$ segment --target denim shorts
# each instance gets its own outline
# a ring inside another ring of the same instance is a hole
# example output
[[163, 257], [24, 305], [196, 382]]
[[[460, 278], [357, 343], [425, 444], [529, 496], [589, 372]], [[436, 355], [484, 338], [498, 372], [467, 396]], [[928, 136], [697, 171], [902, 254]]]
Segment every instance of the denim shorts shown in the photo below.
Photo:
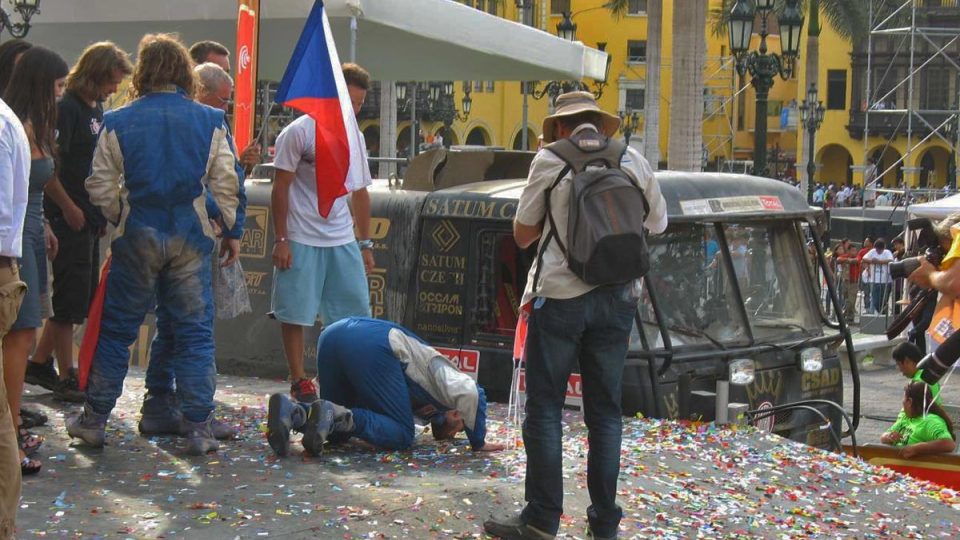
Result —
[[319, 318], [325, 326], [351, 316], [371, 316], [368, 284], [359, 247], [355, 242], [333, 247], [316, 247], [289, 241], [289, 246], [293, 260], [291, 268], [284, 270], [274, 268], [271, 304], [272, 315], [280, 322], [312, 327]]

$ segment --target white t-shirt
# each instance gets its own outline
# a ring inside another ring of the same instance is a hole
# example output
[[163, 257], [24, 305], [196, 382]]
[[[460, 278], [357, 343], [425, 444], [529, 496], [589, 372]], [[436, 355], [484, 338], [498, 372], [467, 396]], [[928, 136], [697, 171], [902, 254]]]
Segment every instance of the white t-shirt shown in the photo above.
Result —
[[[864, 271], [866, 283], [891, 283], [891, 278], [889, 268], [889, 264], [881, 264], [877, 265], [867, 265]], [[879, 253], [875, 249], [871, 249], [863, 258], [864, 261], [884, 262], [887, 263], [891, 262], [895, 259], [891, 251], [886, 249]]]
[[[328, 217], [324, 218], [319, 214], [316, 184], [315, 157], [315, 121], [307, 115], [303, 115], [283, 129], [277, 139], [274, 168], [295, 173], [295, 178], [290, 188], [287, 228], [288, 238], [293, 241], [316, 247], [331, 247], [343, 245], [355, 241], [352, 218], [346, 196], [336, 200]], [[359, 152], [363, 153], [357, 168], [352, 165], [346, 181], [347, 190], [351, 193], [371, 185], [372, 181], [362, 136], [359, 134]], [[358, 156], [351, 156], [352, 164]]]
[[0, 99], [0, 255], [8, 257], [20, 257], [22, 253], [22, 236], [27, 205], [30, 164], [30, 145], [19, 117]]
[[[539, 262], [537, 257], [531, 266], [521, 304], [525, 304], [535, 297], [567, 299], [583, 295], [596, 287], [584, 282], [569, 269], [564, 255], [557, 242], [551, 239], [543, 255], [543, 268], [539, 274], [539, 285], [534, 291], [534, 280]], [[527, 184], [522, 191], [515, 219], [520, 223], [531, 227], [543, 221], [543, 228], [537, 249], [539, 254], [539, 244], [547, 238], [550, 230], [549, 220], [545, 219], [546, 211], [545, 190], [551, 186], [566, 165], [557, 155], [547, 150], [540, 150], [531, 164]], [[621, 161], [621, 169], [635, 179], [643, 190], [650, 208], [644, 225], [651, 234], [658, 234], [664, 231], [667, 225], [667, 215], [666, 204], [652, 170], [645, 158], [629, 146]], [[551, 211], [561, 238], [566, 238], [569, 192], [572, 173], [568, 174], [551, 193]], [[579, 126], [573, 133], [594, 127]]]

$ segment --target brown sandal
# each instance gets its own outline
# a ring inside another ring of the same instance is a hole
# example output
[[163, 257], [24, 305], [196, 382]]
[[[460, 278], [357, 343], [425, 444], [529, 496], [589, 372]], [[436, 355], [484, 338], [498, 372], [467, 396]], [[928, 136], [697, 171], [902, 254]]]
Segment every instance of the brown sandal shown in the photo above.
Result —
[[42, 469], [42, 464], [39, 460], [33, 459], [29, 457], [25, 457], [20, 461], [21, 472], [22, 476], [28, 476], [36, 474]]
[[44, 442], [44, 437], [32, 434], [25, 428], [22, 425], [18, 427], [17, 436], [19, 447], [27, 456], [31, 456], [37, 452]]

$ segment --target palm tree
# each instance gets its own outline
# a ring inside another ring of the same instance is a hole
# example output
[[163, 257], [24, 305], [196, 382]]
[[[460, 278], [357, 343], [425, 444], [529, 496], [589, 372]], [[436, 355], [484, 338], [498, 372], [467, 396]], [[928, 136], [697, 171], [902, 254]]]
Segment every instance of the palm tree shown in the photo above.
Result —
[[[822, 29], [820, 18], [822, 14], [836, 33], [841, 37], [849, 41], [863, 37], [867, 32], [866, 2], [846, 0], [805, 0], [807, 32], [807, 44], [804, 61], [807, 86], [814, 83], [819, 89], [819, 39]], [[711, 30], [715, 36], [726, 34], [731, 0], [722, 0], [719, 6], [711, 11]], [[799, 163], [806, 163], [811, 149], [804, 143]], [[806, 93], [806, 88], [799, 88], [798, 100], [802, 100]], [[798, 167], [804, 181], [806, 173], [804, 167]]]
[[[644, 156], [655, 171], [660, 159], [659, 136], [660, 128], [660, 68], [661, 64], [662, 16], [662, 0], [648, 0], [646, 11], [648, 24], [647, 34], [646, 65], [644, 105]], [[628, 0], [612, 0], [603, 5], [619, 18], [626, 14], [628, 6]]]
[[672, 97], [670, 107], [670, 120], [668, 144], [668, 166], [671, 170], [698, 171], [702, 168], [703, 101], [704, 70], [706, 59], [706, 47], [705, 30], [707, 18], [707, 1], [687, 2], [682, 12], [675, 8], [672, 24], [673, 34], [672, 59]]

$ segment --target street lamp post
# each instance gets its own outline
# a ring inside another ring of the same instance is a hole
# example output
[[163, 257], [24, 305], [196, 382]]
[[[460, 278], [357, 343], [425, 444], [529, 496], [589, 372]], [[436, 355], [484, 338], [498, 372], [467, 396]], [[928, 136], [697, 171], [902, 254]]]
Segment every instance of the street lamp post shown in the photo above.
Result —
[[811, 84], [807, 94], [806, 98], [799, 107], [801, 118], [801, 122], [808, 135], [808, 146], [809, 150], [808, 154], [807, 171], [807, 195], [808, 203], [812, 204], [813, 200], [813, 180], [816, 170], [814, 149], [816, 132], [821, 126], [824, 116], [825, 111], [822, 103], [817, 100], [817, 90], [815, 84]]
[[618, 114], [621, 120], [621, 132], [623, 133], [626, 146], [629, 146], [631, 136], [639, 128], [639, 116], [637, 112], [629, 109], [626, 111], [620, 111]]
[[461, 107], [462, 113], [456, 109], [454, 102], [454, 84], [451, 80], [431, 84], [429, 90], [430, 109], [434, 112], [434, 116], [442, 121], [444, 128], [444, 147], [449, 148], [452, 141], [452, 123], [456, 120], [464, 123], [468, 120], [472, 107], [472, 100], [469, 81], [465, 81], [463, 87], [464, 95], [461, 101]]
[[[786, 6], [778, 18], [781, 40], [781, 54], [768, 53], [766, 38], [768, 34], [768, 18], [774, 10], [775, 0], [737, 0], [730, 13], [728, 28], [731, 49], [736, 59], [737, 70], [741, 77], [749, 72], [756, 94], [755, 142], [753, 155], [754, 163], [753, 175], [767, 176], [766, 140], [767, 136], [767, 97], [777, 75], [785, 80], [792, 76], [798, 56], [800, 37], [804, 19], [798, 0], [786, 0]], [[758, 13], [761, 18], [759, 51], [749, 51], [754, 21]]]
[[[536, 90], [536, 81], [530, 82], [531, 89], [521, 84], [521, 90], [538, 101], [549, 94], [552, 104], [560, 94], [575, 91], [589, 91], [593, 93], [596, 99], [600, 99], [606, 86], [612, 59], [608, 52], [605, 72], [603, 80], [594, 83], [595, 88], [591, 91], [588, 86], [580, 81], [548, 81], [541, 90]], [[571, 42], [576, 41], [576, 34], [577, 26], [573, 19], [573, 14], [564, 11], [561, 20], [556, 27], [558, 37]], [[607, 42], [597, 42], [597, 50], [605, 52]]]
[[39, 12], [39, 6], [40, 0], [12, 0], [14, 10], [20, 14], [23, 22], [14, 23], [11, 19], [9, 14], [0, 5], [0, 33], [6, 28], [14, 38], [22, 38], [26, 36], [30, 28], [30, 20], [32, 16]]

